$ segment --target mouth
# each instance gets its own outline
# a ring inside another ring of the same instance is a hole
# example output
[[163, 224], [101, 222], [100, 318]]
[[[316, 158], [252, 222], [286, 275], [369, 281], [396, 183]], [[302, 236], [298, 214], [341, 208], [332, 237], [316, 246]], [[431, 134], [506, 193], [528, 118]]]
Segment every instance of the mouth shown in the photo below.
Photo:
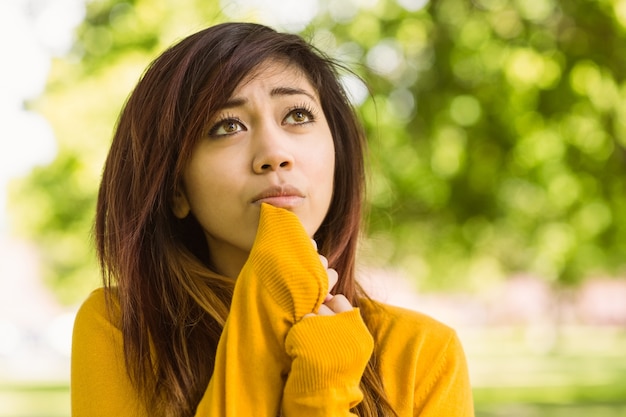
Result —
[[304, 193], [295, 187], [288, 185], [283, 185], [281, 186], [273, 186], [264, 190], [252, 199], [252, 204], [260, 205], [262, 203], [266, 203], [277, 207], [289, 209], [301, 205], [305, 198]]

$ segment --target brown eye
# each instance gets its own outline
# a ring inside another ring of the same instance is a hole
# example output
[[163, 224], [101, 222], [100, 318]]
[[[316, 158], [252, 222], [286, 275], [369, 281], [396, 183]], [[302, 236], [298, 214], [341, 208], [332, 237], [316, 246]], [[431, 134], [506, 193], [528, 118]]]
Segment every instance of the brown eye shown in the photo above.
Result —
[[240, 131], [244, 131], [246, 130], [242, 123], [238, 120], [234, 119], [227, 119], [219, 122], [214, 125], [209, 131], [209, 136], [217, 137], [229, 135], [234, 134]]
[[308, 123], [314, 120], [312, 113], [304, 109], [294, 109], [285, 117], [284, 123], [289, 124], [303, 124]]
[[228, 121], [223, 124], [223, 130], [227, 133], [233, 133], [237, 131], [238, 129], [238, 123], [233, 121]]
[[295, 121], [300, 123], [305, 121], [308, 119], [304, 112], [300, 111], [295, 111], [293, 115], [294, 122]]

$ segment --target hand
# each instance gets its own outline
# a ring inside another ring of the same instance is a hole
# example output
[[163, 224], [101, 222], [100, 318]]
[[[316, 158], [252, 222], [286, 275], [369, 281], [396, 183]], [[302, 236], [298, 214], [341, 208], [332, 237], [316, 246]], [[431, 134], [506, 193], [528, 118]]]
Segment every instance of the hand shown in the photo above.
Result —
[[[317, 315], [322, 316], [328, 316], [338, 314], [338, 313], [350, 311], [354, 308], [345, 296], [341, 294], [335, 295], [329, 295], [322, 305], [320, 307]], [[311, 313], [304, 316], [315, 315]]]
[[[322, 264], [326, 270], [328, 279], [328, 286], [329, 292], [319, 310], [317, 315], [324, 316], [332, 315], [343, 312], [352, 310], [354, 308], [344, 295], [340, 294], [333, 295], [330, 293], [338, 281], [338, 275], [337, 271], [329, 266], [327, 258], [320, 254], [319, 257]], [[312, 240], [313, 244], [317, 251], [317, 246], [316, 241]], [[314, 316], [317, 314], [311, 313], [303, 317]]]

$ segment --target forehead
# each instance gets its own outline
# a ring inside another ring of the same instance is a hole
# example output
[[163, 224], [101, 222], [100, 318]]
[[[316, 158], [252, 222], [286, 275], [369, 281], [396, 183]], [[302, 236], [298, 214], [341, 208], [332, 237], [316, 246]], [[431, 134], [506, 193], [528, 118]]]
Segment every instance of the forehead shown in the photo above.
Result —
[[241, 94], [245, 94], [248, 90], [260, 88], [269, 90], [276, 86], [285, 87], [296, 87], [306, 90], [317, 99], [319, 99], [317, 90], [310, 82], [306, 74], [301, 67], [284, 59], [269, 59], [264, 61], [246, 75], [233, 91], [232, 96], [235, 97]]

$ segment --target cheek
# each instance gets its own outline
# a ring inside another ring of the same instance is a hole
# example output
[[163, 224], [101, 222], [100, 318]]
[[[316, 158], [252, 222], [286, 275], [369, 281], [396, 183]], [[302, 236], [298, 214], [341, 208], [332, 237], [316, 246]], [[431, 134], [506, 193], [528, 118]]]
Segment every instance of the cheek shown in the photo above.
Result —
[[197, 215], [199, 210], [201, 211], [211, 206], [216, 195], [220, 195], [222, 189], [226, 187], [225, 180], [225, 176], [220, 174], [219, 167], [212, 159], [192, 159], [188, 167], [185, 172], [184, 179], [185, 188], [192, 211]]
[[335, 167], [336, 161], [335, 162], [336, 157], [335, 150], [333, 143], [331, 139], [331, 143], [328, 152], [325, 159], [325, 165], [326, 167], [325, 172], [327, 176], [329, 186], [332, 192], [334, 188], [334, 180], [336, 165]]
[[335, 186], [334, 182], [335, 172], [335, 152], [331, 142], [325, 151], [321, 154], [317, 164], [315, 177], [317, 181], [318, 187], [319, 204], [325, 206], [319, 208], [327, 211], [330, 205]]
[[318, 166], [319, 173], [325, 173], [332, 176], [334, 174], [336, 153], [335, 151], [335, 147], [332, 135], [328, 129], [322, 134], [324, 138], [320, 143], [319, 139], [317, 142], [312, 148], [307, 150], [307, 158], [313, 158]]

